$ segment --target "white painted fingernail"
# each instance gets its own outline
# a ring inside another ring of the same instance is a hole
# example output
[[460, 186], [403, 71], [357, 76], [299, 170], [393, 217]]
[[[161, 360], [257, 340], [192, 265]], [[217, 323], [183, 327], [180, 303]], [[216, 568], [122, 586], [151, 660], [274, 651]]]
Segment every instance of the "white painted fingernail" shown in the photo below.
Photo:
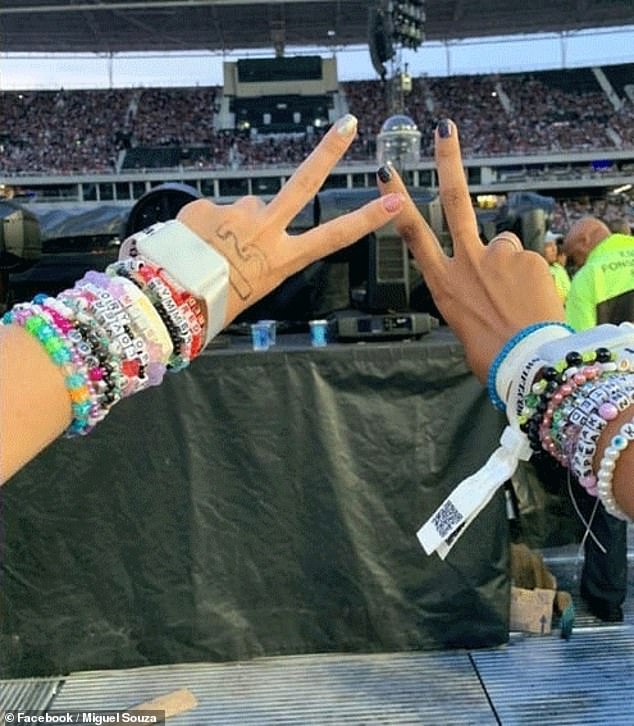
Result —
[[357, 118], [351, 114], [347, 114], [342, 117], [336, 122], [335, 126], [339, 134], [345, 137], [351, 136], [355, 133], [357, 126]]

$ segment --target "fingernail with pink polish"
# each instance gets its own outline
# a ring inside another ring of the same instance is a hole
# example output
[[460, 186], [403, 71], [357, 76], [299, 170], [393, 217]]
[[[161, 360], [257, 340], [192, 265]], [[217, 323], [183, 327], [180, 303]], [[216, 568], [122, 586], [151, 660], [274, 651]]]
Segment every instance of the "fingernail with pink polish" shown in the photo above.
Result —
[[357, 120], [355, 116], [351, 114], [347, 114], [342, 117], [335, 123], [335, 127], [340, 135], [347, 137], [352, 135], [355, 133], [357, 126]]
[[392, 213], [399, 211], [403, 205], [403, 196], [397, 193], [392, 193], [382, 197], [382, 201], [384, 208], [387, 212]]

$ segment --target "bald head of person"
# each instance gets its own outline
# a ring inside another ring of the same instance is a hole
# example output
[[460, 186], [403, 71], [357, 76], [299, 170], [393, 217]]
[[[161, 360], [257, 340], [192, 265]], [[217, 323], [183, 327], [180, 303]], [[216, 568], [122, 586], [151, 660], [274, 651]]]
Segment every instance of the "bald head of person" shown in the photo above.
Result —
[[583, 266], [590, 252], [601, 242], [612, 234], [608, 226], [600, 220], [594, 217], [584, 217], [574, 223], [564, 238], [563, 249], [567, 256], [577, 268]]

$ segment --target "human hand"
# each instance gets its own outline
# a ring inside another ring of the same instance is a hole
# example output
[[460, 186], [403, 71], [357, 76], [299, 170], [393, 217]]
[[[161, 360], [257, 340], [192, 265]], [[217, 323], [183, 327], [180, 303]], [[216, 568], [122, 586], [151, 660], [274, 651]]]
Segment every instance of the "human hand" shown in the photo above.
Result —
[[350, 244], [385, 224], [401, 210], [403, 200], [400, 194], [392, 194], [379, 198], [352, 212], [298, 235], [289, 235], [285, 229], [293, 219], [318, 192], [326, 178], [353, 141], [356, 131], [356, 118], [348, 115], [339, 119], [275, 197], [267, 204], [256, 196], [247, 196], [230, 205], [218, 205], [208, 200], [195, 200], [179, 210], [177, 219], [188, 226], [226, 258], [230, 269], [230, 282], [225, 319], [225, 326], [247, 308], [275, 288], [288, 277], [313, 262]]
[[453, 241], [453, 258], [445, 255], [437, 238], [417, 209], [396, 171], [390, 166], [379, 169], [379, 188], [382, 194], [401, 193], [405, 198], [403, 210], [394, 220], [396, 228], [412, 252], [439, 311], [464, 345], [468, 363], [480, 381], [485, 382], [492, 361], [508, 339], [521, 329], [532, 323], [545, 320], [560, 321], [564, 319], [564, 311], [545, 261], [539, 254], [523, 249], [520, 240], [511, 232], [501, 232], [486, 246], [480, 241], [475, 213], [473, 209], [462, 164], [457, 127], [452, 121], [441, 121], [435, 133], [435, 155], [438, 174], [440, 199]]

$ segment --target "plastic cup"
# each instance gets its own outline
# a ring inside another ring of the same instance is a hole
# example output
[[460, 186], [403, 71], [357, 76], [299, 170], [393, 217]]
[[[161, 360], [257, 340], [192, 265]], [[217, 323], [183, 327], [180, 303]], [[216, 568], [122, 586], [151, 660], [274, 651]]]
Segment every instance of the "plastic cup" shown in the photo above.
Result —
[[264, 351], [268, 350], [271, 344], [270, 333], [270, 325], [266, 322], [255, 322], [251, 327], [252, 348], [256, 351]]
[[269, 326], [269, 335], [270, 345], [272, 346], [276, 344], [276, 330], [277, 320], [259, 320], [258, 323], [265, 324]]
[[317, 347], [325, 347], [327, 344], [328, 322], [327, 320], [311, 320], [309, 323], [310, 328], [311, 342], [312, 346]]

